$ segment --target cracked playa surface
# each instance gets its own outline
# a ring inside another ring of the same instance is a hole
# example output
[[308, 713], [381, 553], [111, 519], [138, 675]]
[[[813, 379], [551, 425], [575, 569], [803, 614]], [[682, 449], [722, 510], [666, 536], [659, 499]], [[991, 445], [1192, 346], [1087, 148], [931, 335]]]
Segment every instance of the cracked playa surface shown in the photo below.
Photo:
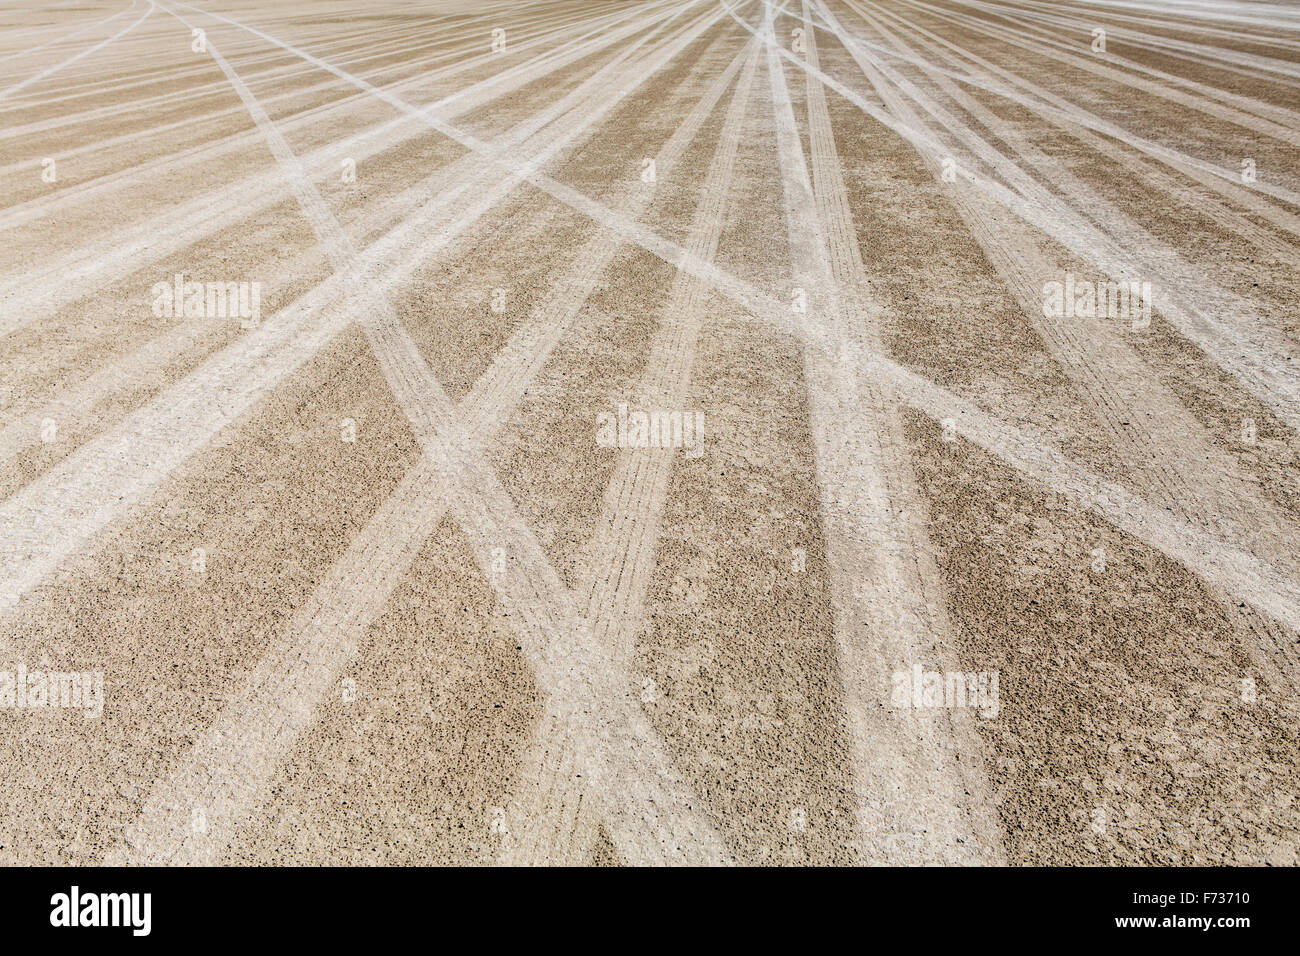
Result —
[[90, 4], [12, 4], [0, 18], [0, 681], [0, 862], [7, 864], [1296, 864], [1300, 846], [1300, 162], [1300, 14], [1286, 4], [1050, 3], [1027, 0], [560, 0], [437, 4], [108, 0]]

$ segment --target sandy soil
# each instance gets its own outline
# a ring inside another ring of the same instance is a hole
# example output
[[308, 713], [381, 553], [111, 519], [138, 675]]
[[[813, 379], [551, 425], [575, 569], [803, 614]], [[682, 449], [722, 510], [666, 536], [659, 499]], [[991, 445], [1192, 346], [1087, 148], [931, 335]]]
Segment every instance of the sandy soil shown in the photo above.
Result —
[[[1300, 17], [1290, 6], [977, 0], [553, 0], [403, 5], [125, 0], [5, 6], [0, 23], [0, 671], [0, 864], [1300, 864], [1300, 163]], [[1113, 282], [1150, 290], [1111, 313], [1045, 309], [1052, 285]], [[209, 286], [165, 306], [176, 276]]]

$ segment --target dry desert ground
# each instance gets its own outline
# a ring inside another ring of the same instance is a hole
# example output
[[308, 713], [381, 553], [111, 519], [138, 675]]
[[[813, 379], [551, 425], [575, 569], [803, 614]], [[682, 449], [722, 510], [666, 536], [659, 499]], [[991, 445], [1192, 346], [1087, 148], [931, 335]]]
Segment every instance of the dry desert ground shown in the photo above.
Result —
[[0, 864], [1296, 864], [1300, 842], [1300, 6], [1264, 0], [542, 0], [513, 2], [334, 0], [17, 0], [0, 6]]

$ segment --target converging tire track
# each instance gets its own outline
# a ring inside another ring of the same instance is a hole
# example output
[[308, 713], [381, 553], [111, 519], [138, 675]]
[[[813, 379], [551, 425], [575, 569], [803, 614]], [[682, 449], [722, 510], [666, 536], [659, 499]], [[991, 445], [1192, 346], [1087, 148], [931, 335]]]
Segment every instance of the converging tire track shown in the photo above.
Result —
[[[0, 746], [12, 784], [0, 800], [0, 861], [159, 865], [361, 862], [684, 865], [1300, 862], [1295, 726], [1300, 716], [1300, 331], [1293, 319], [1300, 234], [1298, 19], [1279, 6], [1015, 0], [503, 0], [491, 4], [297, 0], [271, 11], [219, 1], [129, 0], [86, 14], [67, 5], [9, 12], [0, 35], [1, 176], [10, 187], [0, 222]], [[1044, 309], [1045, 283], [1068, 274], [1158, 285], [1150, 328]], [[101, 676], [97, 714], [86, 682], [47, 699], [8, 691], [10, 674]], [[264, 316], [218, 310], [205, 284], [257, 283]], [[181, 272], [200, 289], [159, 316], [154, 283]], [[1105, 27], [1112, 49], [1088, 48], [1092, 28]]]

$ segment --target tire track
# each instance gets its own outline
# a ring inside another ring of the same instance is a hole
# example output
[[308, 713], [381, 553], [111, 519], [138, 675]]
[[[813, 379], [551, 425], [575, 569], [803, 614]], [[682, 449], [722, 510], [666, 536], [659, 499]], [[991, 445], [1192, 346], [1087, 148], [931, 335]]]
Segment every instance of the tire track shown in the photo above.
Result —
[[[956, 746], [959, 739], [966, 756], [980, 753], [976, 736], [948, 713], [905, 712], [886, 707], [891, 673], [928, 659], [953, 657], [935, 574], [925, 567], [923, 533], [911, 520], [918, 515], [919, 498], [907, 475], [902, 441], [883, 394], [840, 356], [813, 348], [805, 352], [818, 476], [821, 483], [839, 660], [843, 671], [863, 860], [895, 864], [995, 862], [1000, 859], [1000, 839], [987, 807], [987, 786], [966, 771]], [[808, 292], [810, 322], [822, 324], [836, 341], [870, 343], [878, 307], [862, 294], [869, 287], [858, 254], [845, 192], [821, 89], [809, 78], [810, 143], [818, 189], [813, 190], [774, 37], [772, 7], [767, 3], [768, 70], [771, 78], [795, 281]], [[808, 36], [808, 63], [816, 67], [816, 42]], [[916, 845], [905, 845], [920, 829], [927, 836]]]
[[[1145, 473], [1161, 502], [1171, 504], [1199, 500], [1203, 506], [1191, 517], [1219, 524], [1220, 531], [1243, 539], [1274, 554], [1285, 554], [1283, 517], [1263, 499], [1227, 455], [1213, 451], [1211, 438], [1106, 321], [1098, 318], [1051, 319], [1043, 315], [1041, 294], [1042, 278], [1063, 275], [1066, 270], [1021, 233], [997, 222], [989, 205], [960, 182], [953, 193], [955, 207], [1058, 362], [1085, 395], [1136, 473]], [[1121, 248], [1144, 250], [1136, 269], [1175, 285], [1196, 286], [1222, 310], [1240, 315], [1242, 306], [1224, 302], [1224, 292], [1210, 288], [1178, 254], [1140, 228], [1129, 217], [1046, 155], [1012, 126], [997, 123], [991, 113], [940, 74], [932, 74], [935, 85], [986, 127], [999, 129], [1000, 136], [1022, 161], [1047, 178], [1058, 190], [1054, 195], [1023, 173], [961, 121], [877, 59], [872, 80], [878, 88], [887, 83], [904, 92], [1022, 192], [1045, 209], [1056, 206], [1062, 219], [1073, 209], [1088, 209], [1091, 217], [1108, 224]], [[925, 124], [894, 92], [882, 94], [901, 120], [919, 128]], [[914, 55], [912, 50], [879, 23], [867, 18], [903, 54]], [[930, 170], [938, 179], [940, 168], [931, 159]], [[1181, 436], [1178, 442], [1163, 440], [1172, 435]]]
[[[951, 198], [959, 214], [1052, 354], [1111, 437], [1131, 475], [1140, 480], [1148, 501], [1241, 546], [1294, 575], [1296, 568], [1289, 544], [1297, 532], [1245, 477], [1228, 455], [1221, 453], [1193, 417], [1104, 320], [1092, 318], [1054, 319], [1042, 315], [1039, 279], [1065, 272], [1028, 237], [1000, 222], [979, 195], [959, 181]], [[1044, 207], [1054, 199], [1022, 177], [957, 118], [935, 106], [885, 64], [853, 56], [900, 121], [924, 129], [923, 122], [899, 96], [901, 88], [995, 166], [999, 167]], [[1300, 659], [1296, 639], [1274, 623], [1257, 618], [1249, 622], [1258, 639], [1242, 643], [1270, 676], [1300, 689]], [[1003, 123], [1000, 134], [1021, 158], [1057, 179], [1058, 186], [1076, 200], [1092, 203], [1108, 222], [1121, 225], [1125, 218]], [[936, 82], [983, 123], [982, 108], [937, 75]], [[1129, 247], [1159, 249], [1160, 244], [1144, 234], [1124, 236]], [[935, 178], [941, 177], [939, 163], [922, 155]], [[827, 21], [839, 32], [838, 20], [822, 3]], [[1171, 275], [1167, 260], [1158, 274]], [[886, 30], [885, 40], [902, 45]]]
[[[938, 420], [954, 419], [958, 432], [1061, 493], [1069, 496], [1185, 564], [1199, 574], [1292, 627], [1300, 620], [1294, 585], [1286, 577], [1202, 529], [1168, 518], [1125, 490], [1103, 480], [1063, 456], [1046, 439], [1025, 429], [1018, 431], [880, 355], [849, 342], [847, 355], [906, 401]], [[675, 266], [702, 278], [767, 323], [839, 355], [839, 346], [819, 329], [792, 320], [785, 304], [693, 257], [685, 250], [572, 189], [526, 166], [488, 155], [494, 163], [508, 169], [621, 236]], [[175, 446], [162, 441], [154, 447], [156, 459], [134, 442], [124, 449], [102, 444], [100, 464], [92, 462], [75, 479], [83, 487], [96, 470], [133, 449], [146, 468], [166, 454], [175, 454]], [[895, 129], [899, 124], [820, 72], [818, 78]], [[11, 529], [26, 507], [11, 503], [0, 519]], [[140, 484], [149, 487], [148, 475], [125, 475], [124, 491], [133, 494]], [[229, 391], [236, 410], [246, 407], [254, 393], [242, 389]], [[484, 155], [489, 147], [450, 127], [448, 132]], [[63, 493], [63, 501], [80, 498], [75, 488]], [[62, 482], [53, 478], [44, 487], [56, 490]], [[132, 499], [125, 493], [118, 505], [123, 507]], [[220, 393], [220, 376], [212, 382]], [[203, 409], [191, 419], [203, 420]], [[20, 567], [26, 552], [15, 561]], [[782, 53], [803, 68], [807, 66]]]
[[[332, 278], [203, 363], [198, 369], [112, 429], [96, 437], [0, 505], [0, 528], [4, 529], [6, 548], [0, 552], [0, 593], [21, 596], [107, 524], [153, 490], [174, 469], [320, 349], [351, 321], [350, 302], [340, 295], [341, 280]], [[532, 157], [512, 175], [503, 179], [495, 167], [468, 160], [439, 182], [435, 197], [422, 205], [405, 223], [369, 248], [356, 265], [376, 284], [393, 281], [445, 246], [618, 102], [608, 95], [589, 111], [572, 110], [543, 130]], [[616, 70], [641, 43], [625, 49], [609, 69]], [[509, 142], [494, 149], [511, 154], [518, 147]]]
[[[138, 19], [117, 33], [71, 57], [47, 68], [16, 84], [10, 86], [0, 91], [0, 101], [5, 99], [36, 83], [41, 81], [88, 56], [100, 50], [129, 33], [142, 23], [157, 8], [151, 0], [147, 0], [149, 7]], [[132, 10], [136, 1], [132, 0]]]
[[[1036, 115], [1113, 162], [1126, 168], [1139, 179], [1156, 187], [1180, 204], [1190, 206], [1228, 231], [1250, 242], [1276, 259], [1300, 267], [1300, 256], [1292, 245], [1238, 212], [1230, 205], [1194, 191], [1158, 166], [1141, 160], [1113, 141], [1050, 113]], [[958, 46], [946, 39], [872, 3], [878, 15], [887, 17], [898, 25], [929, 40], [937, 52], [939, 47], [951, 52], [943, 54], [954, 72], [967, 66], [956, 58], [962, 57], [987, 73], [1028, 92], [1046, 98], [1050, 95], [1005, 69]]]
[[[632, 684], [630, 670], [634, 639], [644, 622], [644, 599], [654, 567], [656, 532], [673, 473], [674, 449], [645, 449], [620, 454], [604, 498], [597, 535], [586, 547], [591, 556], [577, 592], [595, 642], [584, 654], [596, 653], [625, 699]], [[590, 800], [587, 768], [577, 760], [581, 745], [571, 737], [580, 727], [567, 726], [555, 712], [547, 714], [520, 776], [528, 790], [515, 796], [509, 819], [523, 821], [523, 828], [513, 827], [502, 858], [509, 865], [579, 865], [590, 856], [599, 827], [598, 811], [614, 794], [595, 804]], [[682, 409], [688, 394], [699, 332], [706, 320], [707, 286], [695, 278], [678, 272], [651, 349], [645, 378], [636, 391], [647, 409]], [[719, 242], [745, 112], [758, 59], [755, 41], [745, 47], [745, 63], [723, 125], [721, 136], [705, 179], [687, 244], [691, 254], [711, 263]], [[588, 708], [600, 707], [600, 701], [577, 702]], [[629, 857], [632, 864], [649, 861]]]
[[[37, 440], [43, 419], [52, 418], [58, 422], [73, 422], [124, 385], [145, 380], [163, 370], [210, 333], [210, 319], [189, 319], [154, 337], [125, 358], [82, 379], [71, 388], [59, 388], [49, 400], [38, 396], [8, 408], [8, 421], [0, 430], [0, 460], [12, 456]], [[383, 250], [399, 249], [421, 217], [429, 214], [429, 196], [462, 187], [466, 176], [479, 175], [476, 158], [470, 156], [457, 161], [401, 192], [353, 225], [353, 234], [366, 236], [386, 222], [398, 223], [376, 247], [372, 259]], [[508, 131], [493, 148], [505, 151], [525, 142], [585, 100], [620, 66], [617, 58], [569, 93]], [[315, 249], [306, 251], [281, 273], [290, 276], [314, 257]], [[326, 286], [309, 294], [310, 308], [320, 308], [322, 292], [335, 286], [327, 281]], [[242, 216], [237, 207], [231, 213]]]
[[[9, 229], [76, 202], [110, 191], [121, 184], [200, 160], [219, 157], [257, 143], [255, 130], [241, 132], [132, 165], [61, 190], [56, 194], [27, 201], [0, 211], [0, 228]], [[394, 81], [393, 89], [408, 89], [420, 84], [447, 79], [492, 63], [501, 55], [489, 51], [463, 60], [466, 42], [482, 39], [476, 33], [456, 39], [457, 47], [445, 54], [403, 61], [379, 72], [384, 73], [420, 68], [453, 58], [450, 64]], [[574, 45], [633, 16], [628, 12], [555, 25], [555, 20], [547, 19], [551, 27], [526, 36], [510, 48], [513, 55], [533, 48], [567, 35], [566, 45]], [[191, 127], [194, 121], [189, 117], [172, 122], [110, 137], [99, 135], [83, 147], [59, 150], [62, 161], [76, 161], [84, 155], [101, 152], [112, 153], [116, 147], [164, 136], [177, 129]], [[340, 100], [305, 110], [284, 120], [286, 132], [307, 126], [336, 112], [364, 103], [364, 94], [350, 94]], [[50, 124], [90, 122], [111, 114], [99, 110], [53, 121], [42, 121], [20, 126], [10, 125], [0, 137], [21, 138], [55, 127]], [[264, 98], [268, 106], [334, 87], [338, 81], [333, 78], [296, 90]], [[132, 101], [113, 110], [135, 113], [162, 102], [172, 102], [173, 93], [156, 98]], [[310, 75], [314, 68], [308, 63], [286, 70], [282, 67], [271, 76], [275, 80]], [[204, 122], [246, 115], [239, 105], [204, 114]], [[11, 175], [30, 166], [30, 159], [0, 167], [0, 175]], [[595, 28], [576, 37], [570, 36], [576, 24]], [[267, 59], [280, 60], [280, 52], [265, 55]], [[225, 88], [220, 80], [210, 86]], [[541, 55], [555, 55], [557, 49]]]
[[[0, 300], [7, 315], [0, 322], [0, 335], [8, 334], [58, 311], [109, 279], [119, 277], [282, 201], [287, 196], [277, 171], [270, 169], [187, 202], [157, 219], [115, 234], [93, 248], [55, 262], [40, 272], [0, 285]], [[672, 7], [618, 30], [598, 33], [592, 48], [578, 47], [562, 55], [508, 70], [422, 108], [423, 112], [453, 117], [461, 116], [604, 47], [614, 44], [672, 14]], [[374, 128], [321, 148], [304, 158], [310, 171], [332, 170], [339, 156], [350, 156], [359, 163], [382, 150], [398, 145], [417, 134], [406, 116], [399, 116]]]
[[[1257, 313], [1252, 323], [1231, 322], [1200, 305], [1181, 290], [1165, 287], [1159, 311], [1186, 336], [1277, 413], [1290, 426], [1300, 431], [1300, 370], [1286, 364], [1287, 350], [1282, 332]], [[1002, 184], [967, 172], [963, 178], [993, 201], [1062, 244], [1107, 275], [1126, 281], [1142, 280], [1145, 273], [1124, 251], [1084, 224], [1039, 190], [1034, 201], [1010, 190]], [[902, 122], [864, 100], [861, 96], [819, 71], [813, 71], [823, 82], [913, 144], [932, 163], [939, 162], [951, 152], [923, 124]], [[859, 65], [867, 62], [871, 51], [911, 62], [915, 60], [840, 31], [836, 34]], [[783, 51], [792, 61], [809, 71], [809, 65]], [[877, 59], [882, 71], [898, 77], [894, 71]], [[947, 71], [921, 61], [937, 74]], [[901, 88], [914, 89], [912, 85], [899, 77]]]
[[[519, 530], [520, 521], [504, 492], [480, 461], [481, 448], [508, 415], [590, 293], [615, 249], [605, 236], [597, 235], [583, 250], [566, 280], [559, 284], [538, 316], [513, 338], [456, 413], [406, 336], [389, 323], [369, 331], [400, 404], [407, 409], [428, 453], [355, 540], [277, 647], [260, 662], [238, 704], [228, 707], [176, 774], [150, 798], [126, 859], [207, 860], [223, 841], [196, 841], [186, 830], [191, 806], [212, 807], [217, 826], [208, 831], [230, 832], [263, 800], [271, 778], [372, 621], [378, 616], [421, 545], [440, 523], [448, 506], [460, 519], [480, 561], [508, 613], [519, 622], [539, 679], [572, 688], [579, 667], [557, 673], [545, 648], [559, 644], [559, 622], [573, 623], [567, 595], [533, 539]], [[689, 803], [689, 798], [670, 797], [660, 782], [646, 787], [628, 779], [636, 765], [598, 750], [592, 757], [633, 794], [641, 794], [671, 817], [667, 834], [696, 832], [700, 825], [669, 806]], [[666, 168], [676, 161], [735, 71], [737, 59], [665, 147]], [[648, 844], [643, 822], [609, 826], [621, 843], [657, 855], [661, 835], [651, 831]], [[671, 44], [652, 67], [637, 68], [625, 85], [637, 85], [702, 31], [699, 25]], [[505, 579], [490, 570], [495, 552], [502, 545], [522, 566]], [[625, 742], [650, 739], [643, 721], [615, 718], [614, 725], [634, 732]], [[666, 760], [651, 743], [643, 758], [670, 780]], [[469, 472], [478, 494], [489, 496], [486, 509], [460, 487]], [[594, 672], [576, 678], [577, 685], [605, 686], [605, 679]], [[707, 847], [709, 835], [702, 831], [696, 841]], [[321, 203], [312, 203], [320, 216], [328, 213]], [[432, 407], [420, 394], [434, 395]], [[335, 252], [347, 269], [345, 253]]]

